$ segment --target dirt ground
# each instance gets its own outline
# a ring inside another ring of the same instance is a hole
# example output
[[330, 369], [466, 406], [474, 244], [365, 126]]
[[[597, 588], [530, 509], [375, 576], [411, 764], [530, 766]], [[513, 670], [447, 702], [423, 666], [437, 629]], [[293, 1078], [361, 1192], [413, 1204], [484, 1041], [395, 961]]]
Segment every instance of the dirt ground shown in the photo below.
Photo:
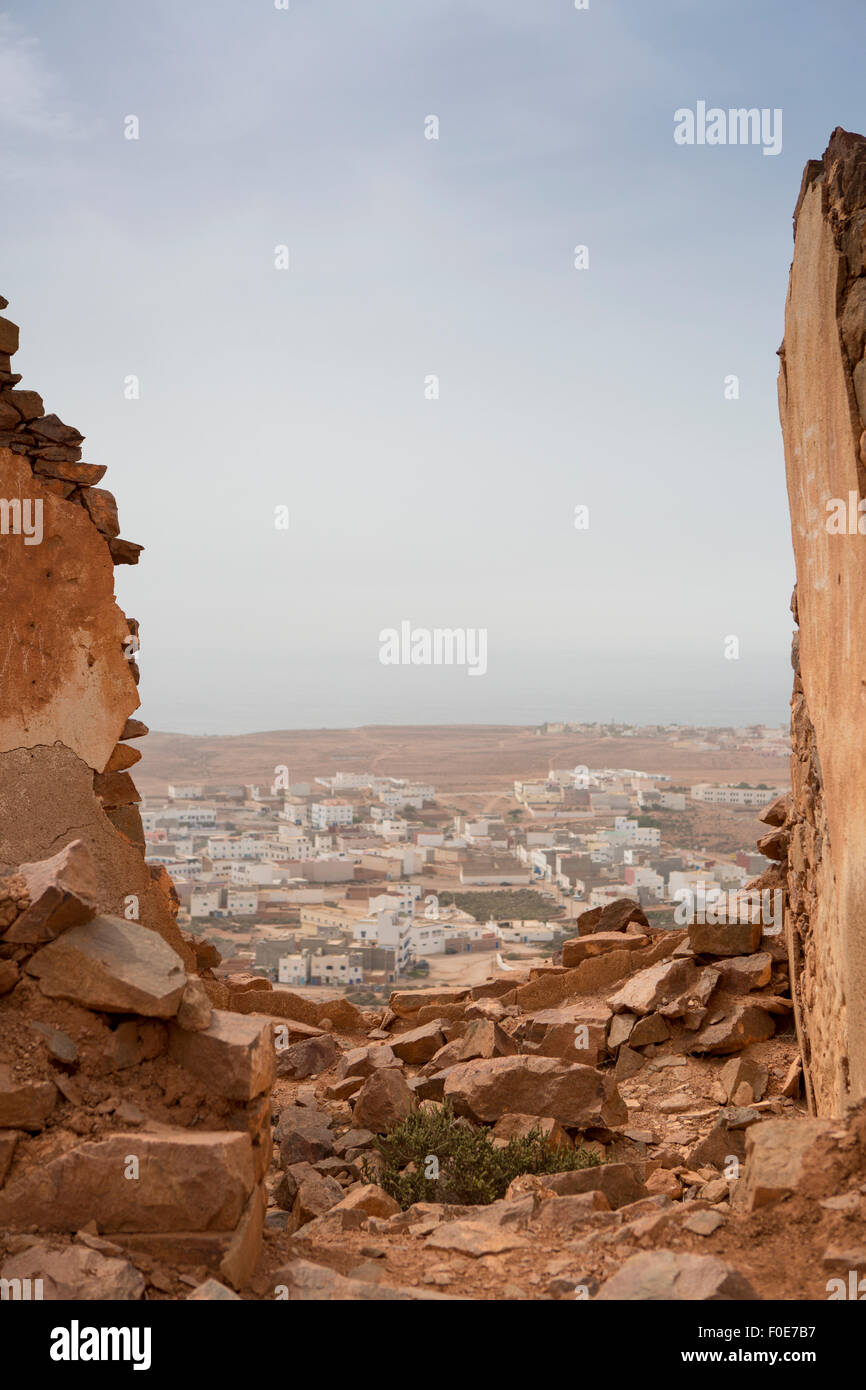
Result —
[[473, 812], [509, 794], [513, 780], [545, 776], [551, 768], [617, 766], [668, 774], [680, 785], [701, 781], [788, 783], [788, 758], [749, 752], [701, 752], [658, 739], [604, 738], [563, 734], [537, 736], [529, 726], [373, 726], [351, 730], [299, 730], [216, 737], [202, 737], [153, 731], [141, 745], [142, 759], [135, 769], [136, 786], [146, 795], [165, 795], [168, 781], [252, 782], [271, 781], [276, 765], [288, 765], [293, 781], [308, 781], [341, 769], [366, 771], [432, 782], [443, 794], [470, 795]]

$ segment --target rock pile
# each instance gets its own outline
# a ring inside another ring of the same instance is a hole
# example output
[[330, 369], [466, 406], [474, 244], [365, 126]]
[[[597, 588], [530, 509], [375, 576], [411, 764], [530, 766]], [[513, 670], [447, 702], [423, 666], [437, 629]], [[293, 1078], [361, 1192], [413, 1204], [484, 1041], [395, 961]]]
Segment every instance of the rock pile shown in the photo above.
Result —
[[[3, 1278], [43, 1278], [59, 1297], [140, 1297], [146, 1283], [128, 1255], [212, 1268], [234, 1286], [247, 1282], [258, 1258], [265, 1205], [264, 1177], [271, 1163], [270, 1089], [274, 1076], [274, 1044], [268, 1019], [213, 1009], [200, 979], [161, 936], [138, 923], [98, 913], [95, 864], [82, 841], [74, 841], [50, 860], [26, 866], [0, 881], [0, 1227], [11, 1233]], [[45, 1234], [78, 1236], [77, 1245], [53, 1249]]]

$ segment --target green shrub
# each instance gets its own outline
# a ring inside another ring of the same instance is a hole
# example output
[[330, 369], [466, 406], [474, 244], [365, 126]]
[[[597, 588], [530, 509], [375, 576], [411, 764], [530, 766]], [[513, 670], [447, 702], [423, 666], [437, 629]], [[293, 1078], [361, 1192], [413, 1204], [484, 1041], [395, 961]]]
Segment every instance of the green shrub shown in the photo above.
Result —
[[[377, 1183], [405, 1209], [417, 1201], [445, 1202], [462, 1205], [488, 1204], [504, 1196], [509, 1183], [519, 1175], [552, 1173], [594, 1166], [601, 1161], [596, 1153], [580, 1145], [576, 1148], [552, 1147], [537, 1128], [524, 1138], [513, 1138], [503, 1147], [493, 1145], [488, 1130], [456, 1122], [452, 1106], [447, 1101], [440, 1111], [412, 1113], [375, 1140], [382, 1162], [381, 1170], [364, 1160], [362, 1165], [366, 1181]], [[438, 1161], [438, 1176], [426, 1176], [435, 1167], [428, 1162], [432, 1157]]]

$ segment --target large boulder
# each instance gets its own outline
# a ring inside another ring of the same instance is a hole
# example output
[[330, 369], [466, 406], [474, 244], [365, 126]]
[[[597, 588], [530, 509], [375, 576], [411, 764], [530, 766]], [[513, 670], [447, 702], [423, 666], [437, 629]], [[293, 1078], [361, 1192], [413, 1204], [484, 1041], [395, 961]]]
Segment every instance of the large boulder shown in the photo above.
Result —
[[749, 1211], [778, 1203], [798, 1189], [806, 1176], [810, 1161], [816, 1158], [818, 1141], [834, 1126], [832, 1121], [803, 1116], [795, 1120], [772, 1119], [753, 1126], [747, 1131], [745, 1145], [746, 1163], [743, 1183], [737, 1193], [737, 1206]]
[[40, 944], [52, 940], [68, 928], [89, 921], [97, 912], [98, 894], [96, 870], [92, 854], [81, 840], [74, 840], [49, 859], [21, 865], [17, 871], [26, 884], [30, 904], [5, 933], [4, 940], [13, 943]]
[[249, 1100], [269, 1089], [274, 1077], [274, 1050], [269, 1021], [257, 1015], [246, 1016], [227, 1011], [213, 1010], [208, 1028], [191, 1032], [172, 1023], [169, 1032], [169, 1055], [180, 1065], [200, 1078], [218, 1095], [235, 1100]]
[[478, 1121], [492, 1122], [512, 1113], [552, 1117], [568, 1128], [585, 1128], [605, 1124], [602, 1115], [607, 1100], [604, 1081], [596, 1068], [578, 1064], [571, 1065], [556, 1058], [539, 1056], [515, 1056], [472, 1061], [454, 1066], [449, 1072], [444, 1085], [444, 1099], [452, 1102], [456, 1112]]
[[637, 950], [647, 946], [650, 939], [647, 935], [635, 932], [606, 931], [585, 935], [580, 935], [565, 942], [562, 951], [562, 965], [568, 968], [576, 967], [585, 959], [620, 949]]
[[74, 1244], [60, 1250], [53, 1249], [43, 1242], [37, 1242], [6, 1260], [0, 1271], [0, 1278], [13, 1284], [17, 1281], [30, 1281], [31, 1290], [39, 1288], [38, 1296], [47, 1301], [114, 1301], [139, 1300], [145, 1295], [145, 1279], [127, 1259], [104, 1254], [83, 1244]]
[[40, 949], [27, 963], [26, 971], [37, 978], [41, 991], [49, 997], [64, 999], [90, 1009], [115, 1013], [141, 1014], [149, 1017], [170, 1018], [176, 1014], [187, 981], [182, 959], [157, 933], [135, 922], [108, 916], [99, 916], [86, 923], [71, 927], [55, 940]]
[[697, 986], [701, 973], [691, 959], [674, 959], [662, 961], [632, 975], [609, 1000], [610, 1005], [615, 1013], [627, 1012], [644, 1015], [654, 1012], [686, 995]]
[[639, 904], [631, 898], [620, 898], [604, 906], [587, 911], [578, 918], [578, 931], [580, 936], [611, 932], [624, 932], [631, 922], [646, 928], [649, 924], [648, 919]]
[[714, 1257], [693, 1255], [665, 1250], [640, 1253], [628, 1259], [618, 1272], [604, 1282], [596, 1295], [598, 1301], [754, 1301], [760, 1299], [748, 1280], [733, 1267]]
[[376, 1133], [384, 1133], [417, 1108], [417, 1099], [399, 1070], [387, 1068], [372, 1073], [365, 1081], [355, 1101], [353, 1113], [353, 1125], [366, 1128]]
[[94, 1219], [101, 1232], [229, 1231], [237, 1225], [255, 1183], [251, 1145], [247, 1133], [174, 1130], [163, 1134], [114, 1132], [108, 1137], [87, 1142], [31, 1169], [0, 1190], [0, 1226], [15, 1230], [77, 1231]]

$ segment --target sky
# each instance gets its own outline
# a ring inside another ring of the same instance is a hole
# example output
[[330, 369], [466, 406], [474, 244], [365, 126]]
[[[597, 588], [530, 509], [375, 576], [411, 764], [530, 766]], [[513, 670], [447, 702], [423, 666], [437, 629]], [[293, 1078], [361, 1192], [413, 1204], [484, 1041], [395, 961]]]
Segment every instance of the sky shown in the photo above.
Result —
[[[866, 18], [862, 0], [593, 0], [579, 11], [572, 0], [296, 0], [93, 0], [0, 2], [0, 288], [23, 335], [15, 367], [51, 410], [86, 433], [85, 460], [106, 465], [124, 536], [146, 546], [140, 565], [115, 570], [120, 605], [141, 622], [141, 715], [152, 728], [210, 734], [379, 723], [533, 723], [548, 720], [782, 724], [789, 711], [792, 561], [776, 390], [794, 207], [805, 160], [820, 156], [835, 125], [866, 131], [862, 73]], [[676, 112], [709, 108], [781, 111], [781, 150], [765, 154], [762, 144], [677, 144]], [[485, 633], [487, 667], [382, 663], [383, 633], [402, 627]]]

